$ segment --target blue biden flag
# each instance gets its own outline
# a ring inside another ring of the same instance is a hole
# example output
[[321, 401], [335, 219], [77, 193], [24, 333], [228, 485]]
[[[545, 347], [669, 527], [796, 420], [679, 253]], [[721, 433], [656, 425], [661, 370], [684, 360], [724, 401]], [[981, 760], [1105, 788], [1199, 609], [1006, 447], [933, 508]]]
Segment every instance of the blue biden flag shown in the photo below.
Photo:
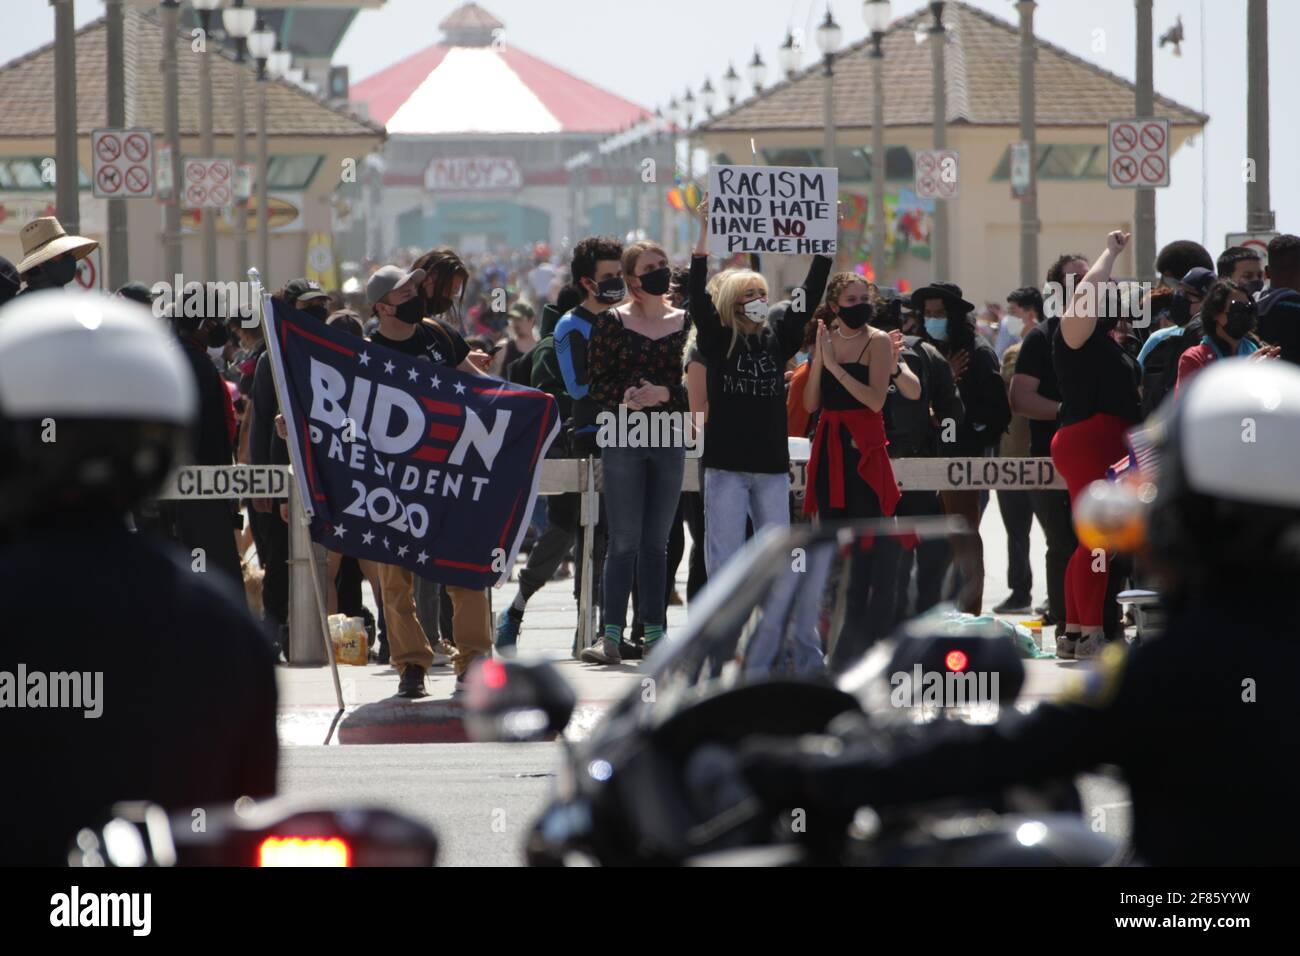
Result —
[[289, 433], [290, 456], [308, 514], [312, 539], [339, 553], [404, 567], [436, 582], [478, 589], [506, 580], [525, 534], [536, 499], [542, 461], [559, 428], [557, 403], [545, 393], [412, 357], [332, 329], [312, 317], [274, 301], [270, 300], [268, 345], [281, 376], [281, 403]]

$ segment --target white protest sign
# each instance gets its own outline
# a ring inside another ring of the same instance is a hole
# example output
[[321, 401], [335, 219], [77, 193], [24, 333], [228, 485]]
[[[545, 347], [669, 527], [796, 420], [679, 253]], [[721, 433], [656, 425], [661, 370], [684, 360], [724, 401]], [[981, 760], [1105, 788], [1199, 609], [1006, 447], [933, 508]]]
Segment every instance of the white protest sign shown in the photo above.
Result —
[[838, 215], [838, 168], [807, 167], [714, 166], [708, 172], [709, 253], [728, 258], [739, 253], [822, 254], [833, 255], [837, 252]]

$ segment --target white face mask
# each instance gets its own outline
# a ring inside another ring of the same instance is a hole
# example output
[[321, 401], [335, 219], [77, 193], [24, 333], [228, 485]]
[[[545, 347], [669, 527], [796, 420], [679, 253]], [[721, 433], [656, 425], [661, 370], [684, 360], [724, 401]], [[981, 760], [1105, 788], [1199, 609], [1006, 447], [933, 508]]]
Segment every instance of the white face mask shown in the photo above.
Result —
[[206, 350], [212, 361], [222, 361], [224, 352], [224, 347], [218, 347], [214, 348], [210, 347]]
[[1024, 320], [1018, 317], [1009, 315], [1002, 318], [1002, 324], [1012, 336], [1018, 337], [1023, 333]]
[[765, 298], [761, 298], [745, 303], [742, 308], [746, 317], [752, 321], [757, 322], [764, 322], [768, 316], [769, 310], [768, 300]]

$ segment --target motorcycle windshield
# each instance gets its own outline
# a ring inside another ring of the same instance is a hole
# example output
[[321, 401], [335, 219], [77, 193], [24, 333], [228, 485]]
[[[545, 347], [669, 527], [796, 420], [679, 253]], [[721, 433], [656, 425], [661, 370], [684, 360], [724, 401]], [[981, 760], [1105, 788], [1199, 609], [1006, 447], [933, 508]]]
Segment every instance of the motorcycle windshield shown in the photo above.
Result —
[[899, 614], [896, 600], [885, 600], [885, 590], [896, 594], [897, 578], [886, 573], [917, 540], [954, 533], [955, 525], [950, 519], [880, 520], [841, 525], [797, 524], [787, 528], [768, 528], [750, 540], [692, 601], [688, 625], [657, 650], [636, 689], [611, 711], [604, 725], [605, 733], [621, 734], [632, 724], [643, 726], [662, 723], [687, 704], [742, 685], [773, 680], [801, 680], [829, 684], [859, 661], [873, 645], [896, 628]]

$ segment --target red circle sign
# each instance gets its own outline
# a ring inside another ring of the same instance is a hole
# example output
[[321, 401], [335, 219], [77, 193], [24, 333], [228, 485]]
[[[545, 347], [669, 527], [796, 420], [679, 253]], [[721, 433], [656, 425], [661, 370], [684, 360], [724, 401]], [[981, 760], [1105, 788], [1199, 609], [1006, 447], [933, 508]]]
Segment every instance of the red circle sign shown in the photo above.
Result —
[[194, 184], [189, 187], [186, 192], [186, 200], [192, 206], [201, 206], [207, 197], [207, 190], [200, 185]]
[[107, 194], [117, 193], [122, 185], [122, 177], [120, 172], [115, 166], [101, 167], [96, 176], [97, 183], [101, 191]]
[[1140, 170], [1143, 180], [1148, 183], [1156, 183], [1163, 182], [1165, 176], [1166, 168], [1164, 161], [1157, 155], [1152, 154], [1143, 158], [1140, 165]]
[[1157, 123], [1148, 123], [1141, 129], [1140, 141], [1143, 148], [1151, 152], [1161, 151], [1165, 142], [1165, 131], [1162, 125]]
[[231, 197], [231, 192], [228, 186], [217, 184], [212, 186], [209, 193], [209, 197], [214, 205], [221, 206], [229, 204]]
[[1130, 152], [1138, 143], [1138, 132], [1131, 124], [1123, 123], [1115, 127], [1112, 136], [1112, 144], [1117, 151], [1124, 152]]
[[121, 150], [121, 144], [115, 135], [110, 134], [106, 134], [99, 139], [96, 145], [96, 153], [103, 162], [110, 163], [116, 160], [120, 154]]
[[124, 150], [128, 159], [134, 163], [141, 163], [148, 155], [148, 141], [146, 137], [140, 134], [131, 134], [124, 140]]
[[206, 168], [202, 162], [191, 161], [186, 164], [185, 172], [186, 178], [195, 183], [201, 182], [206, 177]]
[[78, 261], [75, 281], [81, 288], [88, 291], [97, 287], [97, 276], [94, 263], [88, 255]]
[[1131, 157], [1121, 156], [1116, 159], [1112, 166], [1112, 173], [1115, 179], [1124, 184], [1134, 183], [1138, 173], [1138, 165]]
[[148, 189], [150, 184], [150, 174], [144, 166], [137, 165], [129, 167], [125, 175], [125, 182], [128, 190], [133, 193], [141, 193]]
[[223, 162], [215, 162], [208, 168], [208, 176], [215, 182], [222, 182], [229, 178], [230, 172], [228, 165]]

